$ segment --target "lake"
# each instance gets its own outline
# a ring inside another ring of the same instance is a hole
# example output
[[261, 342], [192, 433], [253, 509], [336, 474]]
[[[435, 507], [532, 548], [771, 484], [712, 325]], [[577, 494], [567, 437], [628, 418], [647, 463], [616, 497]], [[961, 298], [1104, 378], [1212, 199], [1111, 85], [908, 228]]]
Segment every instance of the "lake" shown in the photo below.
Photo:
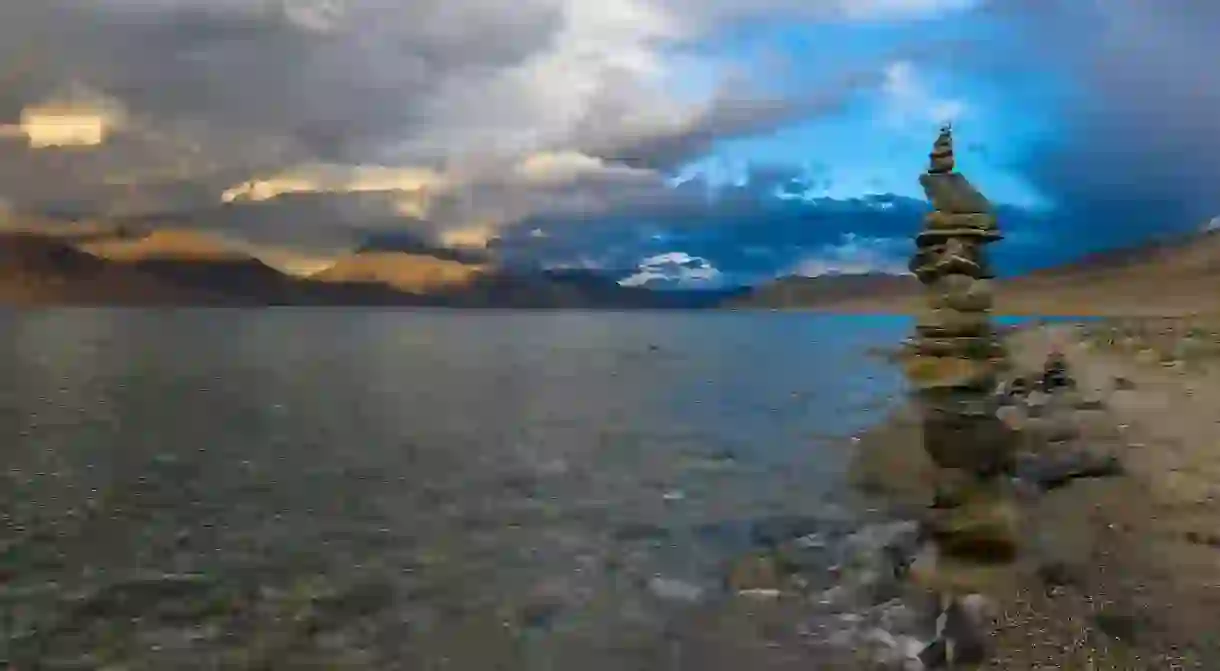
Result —
[[850, 455], [844, 440], [883, 417], [903, 387], [898, 370], [865, 350], [895, 345], [911, 328], [906, 318], [822, 316], [796, 313], [367, 311], [354, 309], [80, 310], [5, 312], [0, 325], [9, 346], [0, 349], [0, 514], [0, 637], [8, 640], [2, 656], [19, 668], [202, 669], [206, 668], [603, 669], [657, 668], [672, 625], [691, 609], [714, 604], [727, 562], [749, 550], [751, 521], [797, 515], [851, 524], [843, 475]]

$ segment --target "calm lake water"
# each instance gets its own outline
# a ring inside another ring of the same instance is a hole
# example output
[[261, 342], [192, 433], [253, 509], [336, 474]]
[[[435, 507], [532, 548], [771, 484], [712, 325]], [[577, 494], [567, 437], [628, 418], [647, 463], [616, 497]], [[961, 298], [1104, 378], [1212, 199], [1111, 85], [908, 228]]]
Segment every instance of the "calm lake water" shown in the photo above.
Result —
[[897, 371], [865, 349], [894, 345], [911, 327], [907, 319], [772, 313], [514, 313], [273, 309], [265, 310], [68, 310], [0, 315], [0, 516], [0, 656], [19, 668], [112, 668], [597, 669], [663, 668], [657, 650], [683, 612], [714, 601], [728, 561], [749, 549], [751, 523], [786, 515], [820, 516], [838, 525], [853, 516], [844, 506], [845, 438], [883, 417], [902, 384]]

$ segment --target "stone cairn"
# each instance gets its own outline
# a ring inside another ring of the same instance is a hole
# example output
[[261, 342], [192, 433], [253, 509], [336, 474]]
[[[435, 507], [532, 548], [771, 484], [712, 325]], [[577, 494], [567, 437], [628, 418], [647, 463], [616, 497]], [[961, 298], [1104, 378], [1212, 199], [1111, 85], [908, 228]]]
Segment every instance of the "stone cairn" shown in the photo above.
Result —
[[1002, 239], [988, 201], [955, 168], [951, 127], [944, 126], [933, 147], [930, 168], [919, 180], [932, 208], [919, 235], [910, 268], [926, 289], [928, 302], [918, 318], [914, 336], [907, 343], [906, 371], [922, 418], [924, 447], [937, 467], [937, 491], [924, 526], [931, 544], [911, 568], [915, 582], [941, 596], [942, 604], [987, 591], [1015, 555], [1017, 546], [1016, 513], [1012, 496], [1006, 489], [1016, 446], [1011, 432], [997, 417], [996, 386], [1006, 353], [991, 323], [992, 289], [984, 245]]

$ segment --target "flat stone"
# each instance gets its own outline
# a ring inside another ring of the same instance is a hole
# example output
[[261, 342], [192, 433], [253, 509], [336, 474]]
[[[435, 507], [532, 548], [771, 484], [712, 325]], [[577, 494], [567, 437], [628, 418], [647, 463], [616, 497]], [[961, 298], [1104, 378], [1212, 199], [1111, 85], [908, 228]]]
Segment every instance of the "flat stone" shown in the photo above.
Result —
[[961, 173], [947, 173], [945, 174], [925, 174], [920, 176], [920, 183], [933, 208], [942, 212], [967, 214], [986, 213], [992, 210], [989, 202]]
[[988, 359], [946, 356], [913, 356], [903, 362], [907, 378], [915, 389], [920, 390], [944, 388], [987, 389], [992, 387], [997, 373], [994, 363]]
[[922, 335], [934, 337], [983, 336], [991, 333], [991, 324], [990, 315], [986, 312], [970, 312], [940, 308], [930, 310], [919, 315], [917, 322], [917, 331]]
[[940, 174], [951, 173], [955, 167], [954, 161], [951, 155], [948, 158], [932, 157], [929, 173], [934, 174]]
[[971, 359], [987, 360], [1003, 356], [1004, 352], [1003, 345], [990, 336], [979, 337], [945, 338], [919, 338], [913, 342], [911, 348], [915, 353], [934, 357], [957, 357]]
[[1015, 502], [989, 496], [978, 499], [969, 499], [961, 505], [931, 519], [928, 528], [943, 555], [986, 562], [1010, 562], [1017, 554], [1019, 539], [1019, 518]]
[[922, 231], [917, 235], [917, 244], [924, 246], [935, 245], [952, 238], [962, 238], [973, 239], [985, 244], [1003, 239], [1003, 235], [997, 230], [987, 230], [972, 228], [957, 228], [953, 229], [930, 229]]
[[997, 228], [997, 218], [991, 213], [979, 213], [959, 214], [943, 212], [934, 210], [925, 215], [924, 220], [925, 226], [930, 229], [942, 229], [955, 230], [966, 229], [993, 230]]
[[950, 409], [942, 412], [928, 411], [924, 423], [924, 447], [936, 464], [942, 468], [960, 469], [974, 473], [998, 473], [1011, 469], [1019, 437], [993, 413], [974, 416], [963, 414]]
[[997, 593], [1014, 589], [1017, 574], [1009, 564], [980, 562], [943, 555], [930, 543], [912, 562], [908, 576], [913, 585], [939, 594], [962, 595], [974, 593]]
[[768, 555], [752, 555], [735, 562], [730, 569], [726, 582], [729, 589], [737, 593], [753, 590], [781, 590], [784, 585], [784, 576], [778, 561], [776, 557]]

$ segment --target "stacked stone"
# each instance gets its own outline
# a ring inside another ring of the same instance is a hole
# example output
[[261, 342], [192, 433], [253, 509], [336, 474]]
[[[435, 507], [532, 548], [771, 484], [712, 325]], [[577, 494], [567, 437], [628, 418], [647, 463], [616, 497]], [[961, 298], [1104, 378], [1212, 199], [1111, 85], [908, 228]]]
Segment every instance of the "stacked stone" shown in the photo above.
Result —
[[935, 142], [928, 172], [920, 177], [921, 185], [934, 210], [925, 216], [925, 225], [917, 240], [917, 252], [911, 263], [911, 270], [929, 289], [929, 303], [919, 319], [916, 339], [911, 343], [917, 354], [934, 357], [945, 357], [968, 363], [956, 367], [960, 374], [954, 380], [936, 380], [933, 384], [982, 388], [993, 384], [991, 360], [1002, 354], [991, 326], [990, 311], [992, 302], [991, 277], [983, 246], [1002, 238], [988, 202], [963, 176], [955, 171], [951, 129], [945, 126]]
[[1016, 511], [1003, 476], [1012, 463], [1015, 442], [1012, 433], [997, 417], [994, 391], [1004, 351], [989, 319], [992, 305], [991, 275], [983, 247], [1001, 238], [988, 201], [955, 169], [951, 128], [945, 126], [935, 142], [928, 171], [919, 180], [933, 207], [918, 238], [910, 269], [927, 288], [928, 304], [918, 319], [914, 336], [908, 343], [907, 371], [923, 416], [923, 446], [938, 468], [937, 502], [926, 521], [936, 562], [917, 561], [912, 575], [925, 586], [953, 597], [975, 592], [985, 592], [1017, 552]]

